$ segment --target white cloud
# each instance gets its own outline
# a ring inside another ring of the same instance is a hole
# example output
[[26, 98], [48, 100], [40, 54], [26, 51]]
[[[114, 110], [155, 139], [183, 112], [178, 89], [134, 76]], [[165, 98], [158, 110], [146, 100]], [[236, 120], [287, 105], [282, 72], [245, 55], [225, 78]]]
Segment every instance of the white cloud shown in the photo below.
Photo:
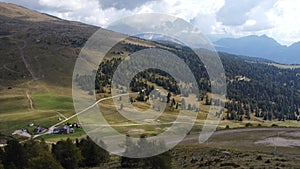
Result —
[[242, 0], [244, 1], [238, 0], [240, 1], [234, 0], [226, 0], [224, 5], [217, 13], [217, 20], [221, 22], [222, 22], [223, 25], [228, 26], [236, 26], [244, 24], [247, 20], [248, 18], [247, 14], [249, 13], [251, 9], [255, 7], [260, 0]]
[[143, 5], [143, 4], [155, 1], [160, 1], [158, 0], [98, 0], [100, 5], [102, 9], [113, 8], [120, 9], [133, 10], [138, 7]]
[[270, 18], [272, 23], [274, 23], [275, 27], [271, 30], [267, 32], [269, 36], [276, 38], [279, 42], [287, 44], [291, 44], [293, 42], [300, 41], [300, 21], [299, 23], [300, 10], [299, 12], [300, 1], [296, 0], [279, 0], [274, 6], [274, 7], [268, 14]]
[[89, 5], [89, 1], [81, 0], [63, 1], [65, 0], [40, 0], [38, 1], [41, 6], [49, 7], [51, 9], [55, 9], [61, 12], [67, 12], [80, 10], [84, 8]]
[[199, 28], [203, 33], [238, 37], [253, 34], [261, 35], [265, 34], [274, 38], [278, 41], [284, 44], [290, 44], [296, 41], [300, 41], [300, 23], [298, 19], [300, 15], [300, 11], [298, 8], [300, 5], [300, 1], [296, 0], [244, 0], [240, 1], [236, 0], [87, 0], [0, 0], [1, 1], [16, 3], [24, 6], [60, 17], [64, 19], [74, 20], [104, 27], [110, 23], [124, 17], [136, 14], [154, 12], [167, 14], [182, 18], [190, 22]]
[[250, 19], [245, 22], [245, 26], [252, 26], [256, 25], [257, 21], [252, 19]]
[[224, 2], [223, 0], [201, 0], [203, 1], [195, 0], [188, 0], [190, 1], [182, 0], [164, 0], [162, 1], [156, 1], [149, 3], [147, 3], [142, 6], [134, 11], [134, 13], [152, 12], [168, 14], [174, 16], [184, 19], [192, 23], [205, 33], [211, 33], [213, 30], [213, 25], [216, 25], [215, 13], [223, 6]]
[[253, 34], [261, 34], [263, 31], [271, 29], [274, 25], [267, 14], [273, 7], [276, 1], [276, 0], [263, 1], [257, 0], [236, 1], [232, 0], [226, 0], [224, 5], [217, 13], [217, 19], [220, 23], [219, 27], [220, 31], [224, 31], [231, 36], [243, 36]]

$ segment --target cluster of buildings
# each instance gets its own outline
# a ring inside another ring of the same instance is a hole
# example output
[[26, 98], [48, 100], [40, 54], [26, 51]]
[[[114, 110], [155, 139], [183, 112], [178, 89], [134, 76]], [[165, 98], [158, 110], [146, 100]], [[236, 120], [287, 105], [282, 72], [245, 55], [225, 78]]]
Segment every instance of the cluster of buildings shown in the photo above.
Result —
[[[61, 126], [57, 127], [53, 130], [52, 134], [70, 134], [75, 132], [75, 128], [81, 128], [81, 126], [78, 122], [74, 122], [73, 124], [68, 123]], [[38, 134], [47, 132], [47, 129], [41, 126], [37, 126], [33, 131], [34, 133]]]
[[73, 133], [75, 132], [75, 128], [81, 128], [81, 125], [79, 123], [75, 122], [76, 123], [70, 124], [68, 123], [64, 125], [58, 127], [53, 130], [53, 134], [68, 134]]

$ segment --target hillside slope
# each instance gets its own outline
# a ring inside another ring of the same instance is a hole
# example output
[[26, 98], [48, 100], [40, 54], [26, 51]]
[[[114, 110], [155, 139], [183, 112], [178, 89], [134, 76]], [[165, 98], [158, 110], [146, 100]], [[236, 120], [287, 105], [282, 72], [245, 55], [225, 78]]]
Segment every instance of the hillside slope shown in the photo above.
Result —
[[98, 28], [76, 22], [66, 21], [11, 4], [4, 3], [0, 2], [0, 21], [1, 25], [0, 30], [0, 80], [0, 86], [15, 85], [17, 81], [24, 81], [34, 79], [38, 79], [47, 83], [55, 83], [55, 85], [70, 85], [71, 81], [73, 65], [75, 64], [76, 58], [81, 48], [87, 40]]

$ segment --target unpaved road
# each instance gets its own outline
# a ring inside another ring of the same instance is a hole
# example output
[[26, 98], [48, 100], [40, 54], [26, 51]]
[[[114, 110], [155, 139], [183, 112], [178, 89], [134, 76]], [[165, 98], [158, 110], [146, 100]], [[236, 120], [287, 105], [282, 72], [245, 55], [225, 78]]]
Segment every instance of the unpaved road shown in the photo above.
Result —
[[31, 75], [33, 79], [36, 79], [36, 76], [35, 76], [31, 66], [30, 64], [26, 59], [24, 55], [24, 51], [22, 51], [26, 48], [27, 44], [27, 43], [24, 39], [23, 43], [24, 43], [22, 47], [18, 47], [19, 49], [21, 58], [26, 68]]
[[17, 135], [29, 138], [31, 138], [31, 135], [27, 132], [25, 132], [21, 130], [16, 130], [11, 134], [13, 135]]
[[[211, 137], [217, 136], [228, 135], [240, 133], [255, 132], [265, 131], [274, 132], [290, 132], [295, 131], [300, 132], [300, 128], [242, 128], [240, 129], [233, 129], [223, 130], [215, 131]], [[199, 139], [199, 135], [189, 135], [183, 140], [186, 141], [195, 140]]]
[[[121, 96], [125, 96], [129, 94], [127, 93], [125, 94], [120, 94], [115, 96], [104, 98], [101, 99], [95, 102], [95, 103], [81, 111], [69, 117], [64, 120], [53, 125], [49, 128], [47, 132], [41, 134], [35, 135], [34, 134], [33, 138], [36, 138], [40, 136], [53, 133], [53, 129], [54, 130], [56, 126], [60, 125], [77, 116], [89, 110], [100, 103], [100, 102], [111, 99], [116, 98]], [[137, 94], [135, 93], [128, 93], [131, 94]]]
[[286, 131], [300, 131], [300, 128], [243, 128], [241, 129], [237, 129], [223, 130], [217, 131], [212, 135], [218, 135], [229, 134], [241, 132], [245, 132], [262, 131], [273, 131], [277, 132]]
[[3, 67], [5, 69], [8, 71], [12, 72], [13, 73], [20, 73], [12, 69], [8, 68], [6, 64], [4, 64]]
[[63, 115], [63, 114], [58, 111], [55, 111], [56, 114], [57, 112], [57, 114], [65, 119], [67, 119], [67, 117]]
[[29, 106], [31, 110], [34, 110], [33, 101], [29, 94], [29, 90], [26, 91], [26, 96], [29, 102]]

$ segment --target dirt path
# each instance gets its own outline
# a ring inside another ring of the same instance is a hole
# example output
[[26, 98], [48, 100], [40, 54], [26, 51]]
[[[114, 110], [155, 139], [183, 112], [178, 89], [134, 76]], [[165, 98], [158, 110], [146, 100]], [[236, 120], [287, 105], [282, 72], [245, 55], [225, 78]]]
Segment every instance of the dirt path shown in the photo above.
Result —
[[57, 114], [65, 119], [66, 119], [68, 118], [61, 113], [57, 111], [55, 111]]
[[31, 135], [27, 132], [25, 132], [21, 130], [16, 130], [11, 134], [13, 135], [17, 135], [29, 138], [31, 138]]
[[164, 122], [162, 123], [139, 123], [125, 124], [127, 123], [121, 124], [84, 124], [84, 126], [88, 126], [101, 127], [122, 127], [139, 126], [143, 126], [150, 125], [148, 126], [157, 125], [165, 125], [182, 124], [188, 124], [196, 126], [199, 125], [197, 126], [202, 125], [204, 125], [204, 123], [202, 124], [196, 124], [188, 122]]
[[31, 75], [33, 79], [36, 79], [36, 76], [35, 76], [31, 66], [27, 60], [25, 58], [23, 49], [24, 51], [25, 47], [26, 49], [27, 43], [24, 39], [23, 43], [25, 44], [21, 47], [18, 47], [20, 52], [20, 55], [22, 59], [23, 63], [24, 63], [26, 68]]
[[[42, 134], [32, 136], [34, 137], [32, 138], [36, 138], [43, 135], [50, 134], [52, 133], [56, 126], [60, 125], [77, 116], [87, 111], [97, 105], [101, 102], [107, 100], [115, 98], [122, 96], [125, 96], [129, 94], [127, 92], [126, 94], [122, 94], [111, 97], [104, 98], [97, 101], [95, 103], [81, 111], [69, 117], [62, 121], [55, 124], [50, 127], [49, 127], [48, 131]], [[129, 93], [132, 94], [137, 94], [135, 93]]]
[[3, 66], [3, 70], [4, 69], [13, 73], [20, 73], [16, 71], [7, 67], [5, 63]]
[[262, 131], [272, 131], [276, 132], [287, 131], [300, 131], [300, 128], [241, 128], [243, 129], [239, 129], [223, 130], [217, 131], [212, 135], [221, 135], [235, 133], [241, 132], [245, 132]]
[[29, 94], [29, 90], [26, 91], [26, 96], [29, 102], [29, 106], [31, 110], [34, 110], [33, 101]]
[[[221, 130], [214, 132], [212, 136], [211, 137], [217, 136], [228, 135], [236, 133], [247, 132], [256, 132], [263, 131], [278, 132], [295, 131], [300, 131], [300, 128], [243, 128], [239, 129], [235, 129]], [[199, 135], [188, 135], [184, 140], [184, 141], [188, 141], [195, 140], [199, 139]]]

